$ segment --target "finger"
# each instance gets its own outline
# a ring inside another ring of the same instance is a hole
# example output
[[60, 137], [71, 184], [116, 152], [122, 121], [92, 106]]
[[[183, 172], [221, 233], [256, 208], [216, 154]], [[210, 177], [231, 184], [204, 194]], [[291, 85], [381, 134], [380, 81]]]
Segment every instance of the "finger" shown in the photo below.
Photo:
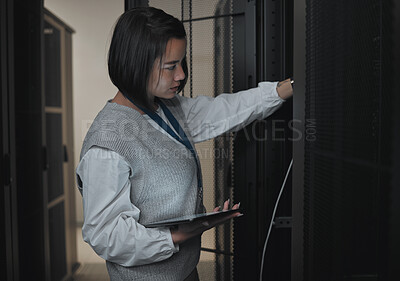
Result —
[[233, 210], [238, 209], [239, 209], [240, 205], [240, 203], [236, 204], [232, 207]]
[[213, 212], [217, 212], [222, 208], [219, 206], [217, 207], [213, 210]]
[[225, 201], [223, 210], [225, 210], [225, 211], [229, 209], [229, 207], [230, 199], [229, 199]]

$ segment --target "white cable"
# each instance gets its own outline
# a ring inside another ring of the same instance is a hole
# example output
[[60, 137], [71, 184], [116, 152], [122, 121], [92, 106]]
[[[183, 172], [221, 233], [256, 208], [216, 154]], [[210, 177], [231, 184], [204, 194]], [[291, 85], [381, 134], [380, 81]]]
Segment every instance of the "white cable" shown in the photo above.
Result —
[[266, 239], [264, 245], [264, 247], [262, 257], [260, 272], [260, 281], [262, 281], [262, 277], [263, 271], [264, 262], [265, 254], [269, 238], [271, 232], [272, 226], [274, 222], [275, 215], [278, 205], [279, 201], [284, 189], [284, 187], [293, 163], [293, 159], [292, 159], [288, 168], [286, 175], [279, 193], [276, 201], [275, 206], [273, 211], [271, 220], [269, 228]]

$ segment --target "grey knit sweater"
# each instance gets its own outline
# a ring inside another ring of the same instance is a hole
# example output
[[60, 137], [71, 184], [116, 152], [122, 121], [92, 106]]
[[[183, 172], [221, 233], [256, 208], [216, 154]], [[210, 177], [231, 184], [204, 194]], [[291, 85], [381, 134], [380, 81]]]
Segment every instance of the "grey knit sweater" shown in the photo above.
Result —
[[[132, 203], [141, 210], [139, 223], [144, 224], [160, 220], [191, 214], [203, 212], [202, 189], [197, 186], [197, 172], [196, 159], [186, 147], [176, 142], [155, 128], [136, 110], [114, 103], [108, 102], [104, 108], [98, 114], [88, 132], [84, 141], [81, 153], [81, 159], [92, 146], [97, 146], [113, 150], [126, 159], [132, 169], [130, 198]], [[152, 264], [130, 267], [125, 267], [107, 261], [107, 266], [111, 280], [150, 280], [171, 281], [184, 280], [197, 265], [200, 253], [200, 237], [196, 237], [180, 245], [180, 251], [166, 260]], [[186, 125], [185, 118], [177, 98], [163, 100], [180, 124], [194, 147], [191, 137]]]

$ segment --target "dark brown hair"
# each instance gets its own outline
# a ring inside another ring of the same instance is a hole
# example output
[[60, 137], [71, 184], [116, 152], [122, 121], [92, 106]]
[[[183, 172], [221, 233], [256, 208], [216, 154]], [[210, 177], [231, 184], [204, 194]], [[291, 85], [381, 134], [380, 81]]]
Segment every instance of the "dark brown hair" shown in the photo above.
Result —
[[[154, 63], [158, 58], [161, 62], [166, 49], [167, 42], [172, 38], [181, 39], [186, 39], [186, 33], [183, 25], [181, 21], [159, 9], [151, 7], [139, 7], [127, 11], [119, 17], [114, 30], [108, 54], [108, 68], [110, 79], [123, 95], [129, 98], [139, 105], [151, 110], [153, 110], [148, 98], [147, 87]], [[186, 56], [182, 62], [182, 67], [185, 74], [185, 78], [180, 84], [178, 91], [179, 92], [183, 89], [186, 83], [188, 74]]]

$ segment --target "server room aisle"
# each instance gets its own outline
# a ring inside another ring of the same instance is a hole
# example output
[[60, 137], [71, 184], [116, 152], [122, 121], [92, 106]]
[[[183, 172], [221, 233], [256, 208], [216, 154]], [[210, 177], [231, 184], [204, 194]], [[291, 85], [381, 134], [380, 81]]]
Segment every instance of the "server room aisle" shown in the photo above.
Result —
[[83, 241], [82, 236], [82, 230], [81, 226], [77, 226], [76, 231], [77, 238], [78, 256], [78, 260], [81, 264], [74, 276], [74, 281], [109, 281], [109, 279], [106, 267], [105, 261], [95, 254], [95, 253], [88, 244]]

